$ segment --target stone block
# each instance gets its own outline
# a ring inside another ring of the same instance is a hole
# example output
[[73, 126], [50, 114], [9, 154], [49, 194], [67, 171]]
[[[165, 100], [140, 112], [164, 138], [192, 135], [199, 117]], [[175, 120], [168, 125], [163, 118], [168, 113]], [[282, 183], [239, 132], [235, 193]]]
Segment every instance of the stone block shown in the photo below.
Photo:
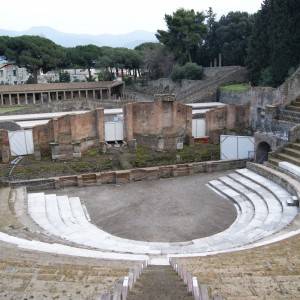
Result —
[[136, 152], [137, 148], [137, 140], [135, 139], [131, 139], [133, 140], [127, 141], [129, 151], [133, 153]]
[[129, 183], [130, 181], [131, 174], [130, 170], [125, 170], [127, 171], [117, 171], [115, 172], [116, 178], [116, 183], [118, 184], [122, 184]]
[[116, 172], [112, 171], [110, 172], [106, 172], [100, 173], [100, 178], [102, 179], [100, 179], [102, 184], [115, 184], [116, 182]]
[[77, 186], [78, 184], [78, 179], [76, 175], [72, 176], [67, 176], [59, 177], [59, 183], [60, 187], [62, 187]]
[[174, 177], [183, 176], [187, 176], [192, 174], [193, 170], [192, 166], [188, 164], [184, 165], [178, 165], [174, 166], [173, 171], [173, 175]]
[[82, 174], [81, 176], [83, 185], [85, 186], [90, 185], [96, 185], [98, 183], [97, 180], [97, 174], [95, 173], [90, 173], [88, 174]]
[[173, 170], [175, 166], [171, 165], [167, 166], [160, 166], [159, 169], [159, 177], [162, 178], [166, 178], [173, 177]]

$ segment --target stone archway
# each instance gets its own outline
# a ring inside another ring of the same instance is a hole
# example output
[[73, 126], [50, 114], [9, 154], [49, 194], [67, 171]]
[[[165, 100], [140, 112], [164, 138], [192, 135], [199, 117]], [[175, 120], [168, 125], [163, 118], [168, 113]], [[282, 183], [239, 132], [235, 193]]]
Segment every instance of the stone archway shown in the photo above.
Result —
[[262, 142], [258, 144], [256, 151], [256, 162], [262, 164], [266, 161], [268, 160], [269, 152], [271, 152], [271, 146], [266, 142]]

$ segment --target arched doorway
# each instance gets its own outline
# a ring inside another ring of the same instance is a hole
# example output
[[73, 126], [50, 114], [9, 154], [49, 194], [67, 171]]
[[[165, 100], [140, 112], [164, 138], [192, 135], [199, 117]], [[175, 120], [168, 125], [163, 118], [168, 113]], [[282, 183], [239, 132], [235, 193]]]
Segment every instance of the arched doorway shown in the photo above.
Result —
[[271, 151], [271, 146], [266, 142], [262, 142], [258, 144], [256, 151], [256, 162], [262, 164], [266, 161], [268, 160], [268, 156], [270, 151]]

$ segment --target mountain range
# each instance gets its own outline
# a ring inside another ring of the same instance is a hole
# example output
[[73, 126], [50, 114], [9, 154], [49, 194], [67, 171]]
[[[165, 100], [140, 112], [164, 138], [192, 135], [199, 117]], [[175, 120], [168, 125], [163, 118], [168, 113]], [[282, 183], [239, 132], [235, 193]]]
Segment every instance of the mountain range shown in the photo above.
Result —
[[61, 32], [50, 27], [34, 27], [23, 31], [16, 31], [0, 29], [0, 36], [3, 35], [14, 37], [14, 36], [27, 35], [36, 35], [48, 38], [54, 42], [65, 47], [72, 47], [80, 45], [94, 44], [98, 46], [125, 47], [128, 48], [133, 48], [142, 43], [147, 42], [157, 42], [157, 40], [154, 33], [146, 31], [139, 30], [124, 34], [102, 34], [98, 35], [84, 34], [67, 33]]

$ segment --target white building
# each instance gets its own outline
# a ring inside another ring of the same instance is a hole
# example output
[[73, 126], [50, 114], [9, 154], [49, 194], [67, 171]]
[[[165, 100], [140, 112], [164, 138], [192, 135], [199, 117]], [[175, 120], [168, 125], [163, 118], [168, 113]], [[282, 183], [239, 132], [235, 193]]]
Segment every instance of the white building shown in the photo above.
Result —
[[[39, 75], [38, 78], [38, 83], [49, 83], [58, 82], [59, 80], [59, 73], [62, 72], [66, 72], [70, 74], [70, 82], [85, 82], [89, 76], [88, 70], [86, 69], [64, 69], [62, 70], [58, 70], [50, 71], [44, 74]], [[93, 69], [91, 69], [91, 75], [96, 78], [96, 81], [98, 81], [98, 76], [99, 70]]]
[[27, 71], [26, 68], [21, 68], [16, 65], [12, 63], [6, 62], [1, 62], [0, 65], [0, 84], [10, 85], [25, 84], [28, 79], [30, 75]]

